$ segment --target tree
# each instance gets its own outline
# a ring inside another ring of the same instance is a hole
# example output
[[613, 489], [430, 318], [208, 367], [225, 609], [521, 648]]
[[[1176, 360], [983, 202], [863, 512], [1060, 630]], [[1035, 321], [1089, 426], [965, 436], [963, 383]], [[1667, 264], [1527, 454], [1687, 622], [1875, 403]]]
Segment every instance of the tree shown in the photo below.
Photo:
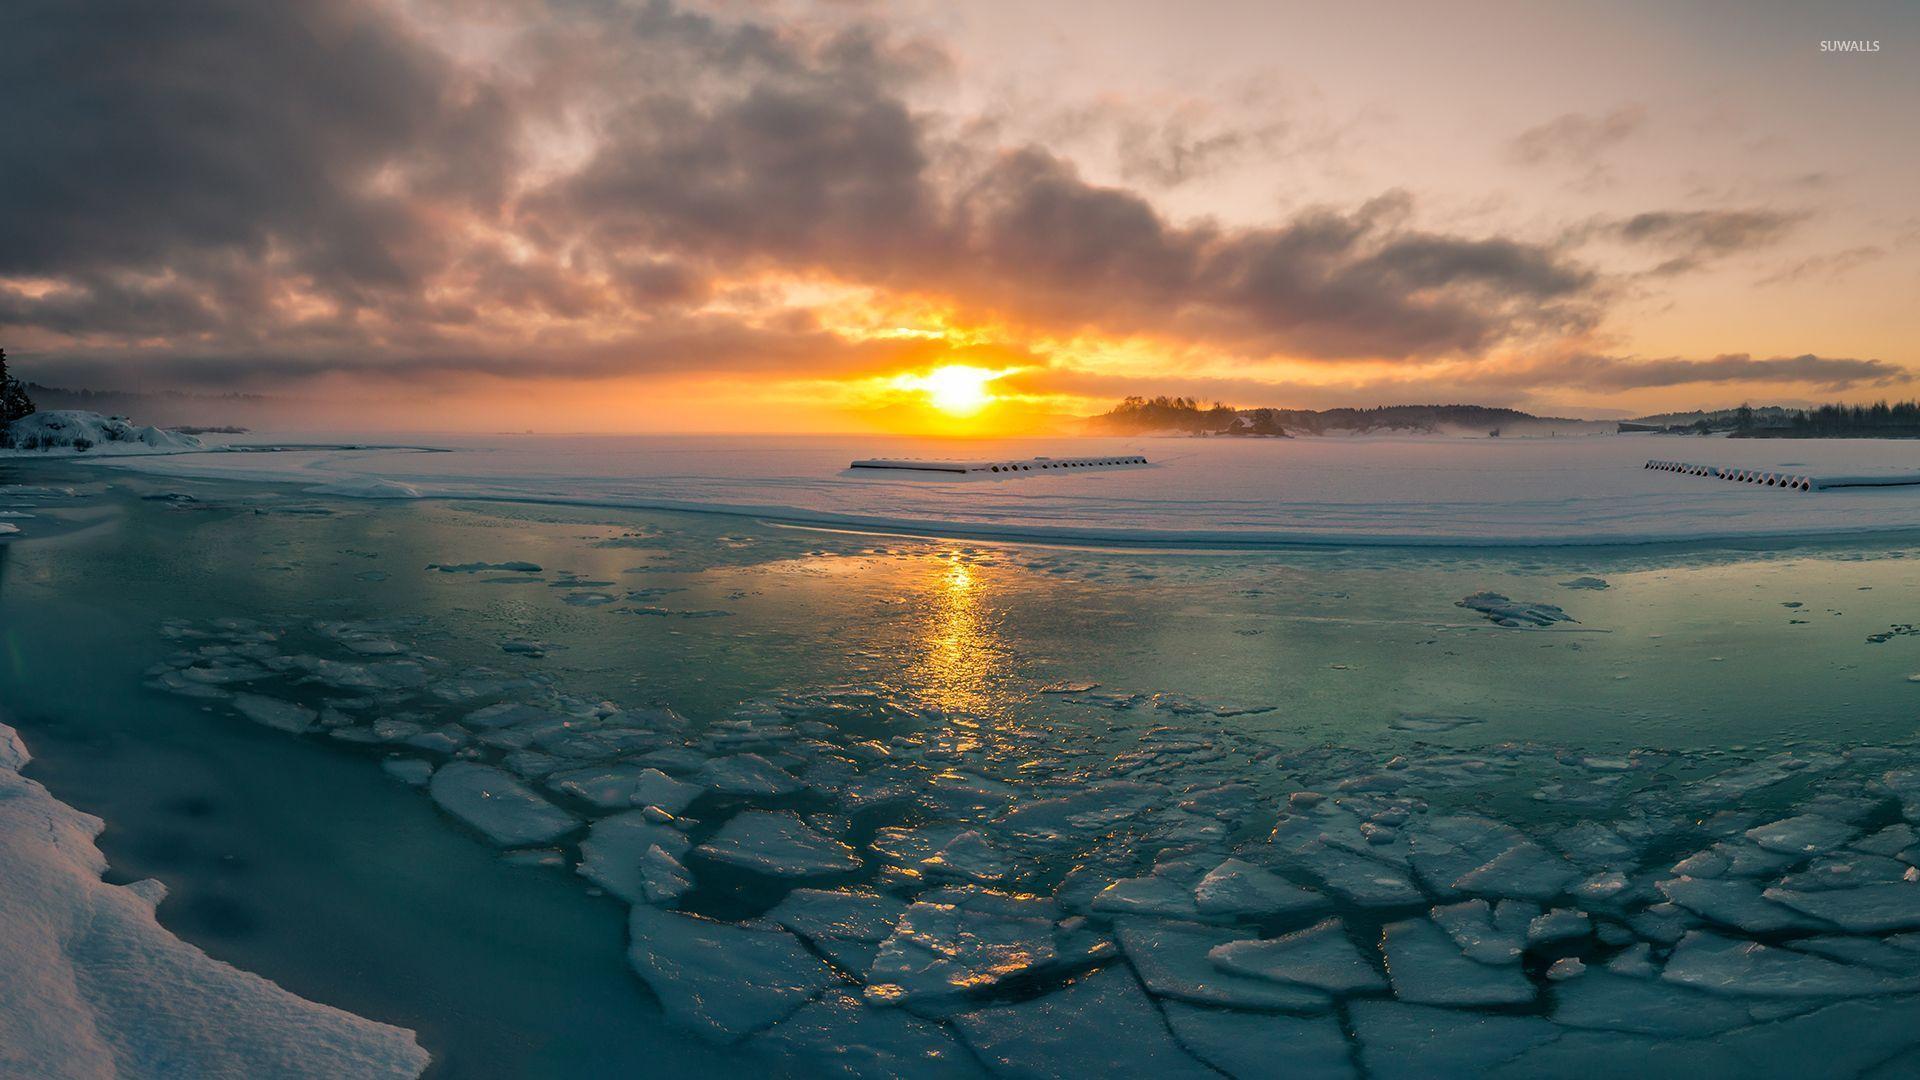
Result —
[[8, 372], [4, 349], [0, 349], [0, 427], [4, 427], [36, 411], [36, 407], [26, 392], [25, 387]]

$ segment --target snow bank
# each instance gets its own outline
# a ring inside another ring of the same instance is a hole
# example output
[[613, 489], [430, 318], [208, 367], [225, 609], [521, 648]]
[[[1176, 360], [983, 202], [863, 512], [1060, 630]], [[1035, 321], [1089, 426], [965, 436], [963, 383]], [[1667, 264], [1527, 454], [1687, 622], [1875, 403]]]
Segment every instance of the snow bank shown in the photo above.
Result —
[[[884, 447], [889, 457], [954, 457], [951, 442], [831, 437], [439, 437], [431, 454], [414, 444], [117, 458], [112, 465], [167, 475], [306, 483], [342, 495], [478, 499], [727, 513], [798, 523], [992, 539], [1196, 545], [1338, 544], [1496, 546], [1648, 543], [1853, 534], [1920, 529], [1920, 488], [1862, 488], [1792, 494], [1748, 484], [1716, 483], [1644, 468], [1647, 458], [1674, 452], [1672, 438], [1629, 435], [1550, 439], [1452, 439], [1436, 437], [1361, 437], [1324, 440], [1085, 439], [1003, 440], [968, 445], [972, 455], [999, 459], [1071, 453], [1144, 454], [1152, 467], [936, 478], [845, 475], [847, 459]], [[1713, 453], [1729, 467], [1825, 476], [1915, 470], [1914, 444], [1897, 440], [1718, 440]]]
[[149, 426], [137, 426], [126, 419], [77, 410], [53, 410], [34, 413], [7, 426], [0, 434], [0, 448], [27, 451], [94, 451], [107, 454], [135, 454], [174, 453], [202, 448], [202, 442], [196, 437]]
[[28, 757], [14, 730], [0, 724], [0, 919], [0, 1075], [74, 1078], [192, 1076], [413, 1077], [429, 1062], [410, 1032], [299, 998], [265, 979], [213, 959], [158, 925], [154, 910], [165, 889], [154, 879], [118, 887], [101, 881], [107, 862], [93, 843], [104, 823], [55, 800], [41, 785], [17, 773]]

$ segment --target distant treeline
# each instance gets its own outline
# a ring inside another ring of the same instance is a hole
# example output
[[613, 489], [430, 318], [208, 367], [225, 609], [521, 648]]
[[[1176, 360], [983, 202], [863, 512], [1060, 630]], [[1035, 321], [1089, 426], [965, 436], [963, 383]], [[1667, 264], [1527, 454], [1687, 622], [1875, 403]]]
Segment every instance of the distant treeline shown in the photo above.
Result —
[[1128, 397], [1113, 409], [1089, 420], [1091, 430], [1102, 433], [1135, 434], [1154, 432], [1215, 435], [1277, 436], [1398, 431], [1424, 433], [1447, 432], [1497, 434], [1504, 430], [1514, 434], [1593, 427], [1580, 421], [1539, 417], [1513, 409], [1471, 405], [1400, 405], [1361, 409], [1300, 410], [1267, 408], [1239, 409], [1217, 401], [1207, 406], [1190, 397], [1135, 397]]
[[1920, 438], [1920, 402], [1911, 401], [1892, 403], [1882, 401], [1867, 405], [1827, 404], [1812, 409], [1790, 411], [1785, 418], [1759, 418], [1752, 410], [1742, 409], [1733, 432], [1734, 437], [1853, 437]]

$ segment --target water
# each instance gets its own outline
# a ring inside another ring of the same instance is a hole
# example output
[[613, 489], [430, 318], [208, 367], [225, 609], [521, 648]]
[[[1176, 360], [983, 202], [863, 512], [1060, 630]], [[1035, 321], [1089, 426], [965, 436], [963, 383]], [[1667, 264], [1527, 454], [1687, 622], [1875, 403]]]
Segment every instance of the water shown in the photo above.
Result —
[[[244, 644], [224, 618], [255, 619], [270, 632], [258, 656], [386, 662], [343, 646], [378, 637], [426, 667], [427, 688], [344, 688], [331, 670], [293, 667], [227, 687], [315, 709], [366, 698], [345, 733], [385, 716], [432, 729], [496, 700], [523, 700], [634, 734], [670, 773], [702, 783], [700, 761], [751, 750], [808, 782], [802, 793], [754, 799], [705, 794], [686, 811], [695, 849], [745, 805], [796, 812], [811, 835], [857, 852], [859, 871], [774, 879], [692, 851], [680, 856], [694, 884], [678, 907], [733, 921], [774, 913], [795, 883], [993, 909], [996, 933], [1046, 929], [1046, 950], [953, 959], [978, 992], [958, 999], [869, 974], [879, 941], [812, 941], [802, 959], [843, 985], [903, 986], [924, 1029], [876, 1008], [880, 1034], [826, 1028], [883, 1056], [918, 1038], [950, 1049], [939, 1061], [974, 1070], [1001, 1046], [965, 1015], [980, 1009], [1027, 1054], [1032, 1027], [1072, 1032], [1072, 1016], [1027, 1017], [1108, 993], [1098, 974], [1136, 970], [1187, 1051], [1201, 1053], [1221, 1005], [1281, 1009], [1333, 1033], [1344, 1062], [1386, 1076], [1395, 996], [1378, 990], [1275, 1005], [1221, 969], [1127, 920], [1191, 912], [1194, 881], [1231, 854], [1332, 897], [1311, 914], [1208, 917], [1224, 940], [1283, 933], [1333, 913], [1376, 970], [1382, 929], [1469, 894], [1423, 879], [1407, 845], [1462, 812], [1510, 825], [1571, 875], [1539, 898], [1567, 906], [1571, 885], [1617, 870], [1628, 886], [1584, 901], [1606, 932], [1533, 948], [1514, 973], [1521, 997], [1488, 1015], [1573, 1019], [1574, 987], [1609, 987], [1599, 969], [1651, 940], [1670, 975], [1648, 984], [1702, 999], [1690, 949], [1648, 922], [1677, 860], [1810, 805], [1860, 835], [1900, 820], [1883, 774], [1911, 763], [1920, 638], [1902, 631], [1920, 610], [1911, 546], [1216, 552], [1017, 545], [798, 528], [743, 517], [476, 502], [385, 503], [316, 497], [287, 486], [106, 475], [78, 465], [33, 465], [0, 481], [76, 486], [76, 497], [39, 502], [29, 539], [0, 549], [1, 696], [37, 757], [29, 773], [110, 824], [102, 845], [120, 878], [158, 876], [172, 887], [161, 920], [211, 952], [318, 1000], [418, 1030], [445, 1076], [681, 1074], [747, 1067], [807, 1073], [822, 1067], [812, 1044], [776, 1033], [717, 1048], [677, 1009], [685, 981], [626, 966], [626, 906], [574, 873], [579, 835], [563, 839], [547, 867], [511, 860], [377, 764], [396, 747], [279, 732], [240, 719], [227, 698], [182, 697], [147, 685], [201, 648]], [[1709, 1069], [1731, 1072], [1797, 1016], [1816, 1033], [1842, 1030], [1834, 1000], [1891, 1008], [1915, 987], [1893, 981], [1836, 997], [1796, 968], [1788, 993], [1732, 997], [1743, 1017], [1698, 1037]], [[1886, 932], [1767, 927], [1720, 906], [1673, 925], [1781, 948], [1817, 936], [1891, 949]], [[1407, 899], [1366, 900], [1322, 854], [1348, 845], [1416, 889]], [[1574, 622], [1507, 628], [1456, 602], [1482, 591], [1563, 607]], [[510, 759], [535, 789], [585, 819], [610, 813], [540, 786], [550, 763]], [[1607, 822], [1625, 853], [1570, 851], [1568, 828]], [[456, 702], [430, 693], [484, 668], [508, 681]], [[1542, 1043], [1503, 1028], [1483, 1066]], [[1128, 878], [1189, 899], [1127, 906]], [[427, 569], [473, 562], [538, 564], [539, 573]], [[1544, 973], [1564, 956], [1595, 970], [1563, 984]], [[1622, 1045], [1656, 1036], [1616, 1018], [1607, 1028]], [[1806, 870], [1806, 856], [1751, 879], [1757, 887]], [[1578, 1043], [1558, 1024], [1545, 1028], [1561, 1054]], [[1499, 881], [1479, 891], [1492, 900], [1526, 895]], [[725, 945], [707, 954], [724, 979]]]

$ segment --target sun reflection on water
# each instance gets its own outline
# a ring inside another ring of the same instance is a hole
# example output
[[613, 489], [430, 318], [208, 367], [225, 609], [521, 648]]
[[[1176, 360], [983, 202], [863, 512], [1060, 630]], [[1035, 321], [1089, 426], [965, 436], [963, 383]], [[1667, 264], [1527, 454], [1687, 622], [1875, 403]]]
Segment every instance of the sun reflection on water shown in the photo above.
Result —
[[918, 632], [919, 654], [909, 671], [910, 682], [926, 702], [949, 713], [955, 725], [956, 750], [974, 750], [980, 747], [979, 722], [997, 716], [1005, 700], [998, 689], [1008, 672], [1008, 650], [999, 635], [996, 618], [986, 600], [989, 567], [958, 553], [951, 553], [930, 565], [922, 592], [923, 620]]

